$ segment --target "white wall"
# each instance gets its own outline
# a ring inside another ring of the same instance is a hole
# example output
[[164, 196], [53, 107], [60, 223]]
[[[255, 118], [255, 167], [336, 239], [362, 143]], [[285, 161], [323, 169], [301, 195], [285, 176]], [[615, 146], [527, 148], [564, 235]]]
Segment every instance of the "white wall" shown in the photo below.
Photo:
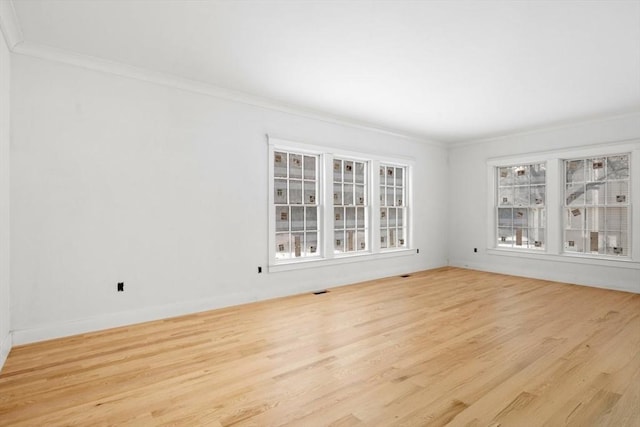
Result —
[[10, 165], [9, 157], [10, 152], [10, 70], [11, 56], [2, 31], [0, 31], [0, 370], [12, 346], [10, 330], [10, 238], [9, 207], [10, 197], [9, 193]]
[[[144, 320], [168, 316], [442, 266], [446, 264], [446, 189], [436, 184], [446, 175], [447, 152], [444, 148], [368, 130], [321, 121], [41, 59], [17, 55], [13, 59], [11, 214], [12, 247], [12, 304], [11, 321], [15, 343], [23, 343]], [[421, 252], [402, 257], [297, 271], [257, 274], [257, 266], [267, 267], [267, 133], [292, 140], [337, 146], [349, 150], [412, 157], [416, 160], [414, 210], [415, 245]], [[125, 293], [116, 293], [116, 282], [125, 281]]]
[[[600, 144], [640, 138], [640, 113], [553, 129], [481, 141], [473, 141], [455, 146], [450, 150], [449, 233], [450, 242], [449, 249], [450, 265], [564, 282], [640, 292], [640, 262], [583, 263], [579, 260], [559, 256], [539, 257], [520, 257], [488, 250], [488, 201], [490, 197], [487, 160], [496, 157], [512, 156], [556, 150], [593, 147]], [[640, 173], [638, 165], [632, 165], [633, 182], [632, 187], [638, 188], [640, 184]], [[633, 249], [635, 261], [640, 260], [640, 244]], [[639, 223], [635, 221], [632, 225], [637, 241]], [[640, 200], [634, 200], [634, 209], [640, 204]], [[638, 212], [634, 211], [634, 220], [638, 218]], [[474, 247], [478, 247], [478, 253], [473, 252]]]

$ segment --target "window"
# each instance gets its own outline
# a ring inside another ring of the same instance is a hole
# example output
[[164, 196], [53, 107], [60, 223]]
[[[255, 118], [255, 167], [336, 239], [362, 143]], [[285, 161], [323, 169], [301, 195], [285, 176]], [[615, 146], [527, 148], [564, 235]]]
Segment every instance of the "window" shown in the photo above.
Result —
[[381, 249], [395, 248], [401, 248], [406, 247], [406, 219], [405, 190], [406, 186], [405, 179], [407, 168], [381, 164], [379, 169], [380, 183], [379, 191], [380, 207], [380, 245]]
[[631, 195], [629, 188], [630, 175], [629, 170], [630, 154], [565, 160], [564, 165], [564, 188], [565, 192], [564, 203], [564, 251], [583, 254], [621, 256], [629, 256], [631, 239], [629, 226]]
[[333, 159], [333, 194], [334, 216], [334, 253], [339, 254], [349, 252], [368, 251], [367, 236], [368, 201], [367, 196], [367, 164], [364, 162], [337, 158]]
[[545, 237], [546, 219], [545, 215], [546, 187], [546, 163], [541, 163], [499, 167], [497, 167], [497, 199], [496, 203], [497, 247], [507, 248], [538, 249], [545, 249]]
[[318, 216], [318, 156], [305, 154], [281, 151], [275, 151], [273, 158], [274, 192], [275, 229], [276, 259], [287, 259], [305, 257], [318, 257], [319, 229]]
[[348, 262], [355, 257], [383, 257], [407, 255], [415, 252], [409, 250], [411, 245], [410, 191], [412, 162], [362, 153], [342, 151], [277, 139], [269, 137], [269, 264], [270, 272], [302, 268], [310, 263], [339, 263]]

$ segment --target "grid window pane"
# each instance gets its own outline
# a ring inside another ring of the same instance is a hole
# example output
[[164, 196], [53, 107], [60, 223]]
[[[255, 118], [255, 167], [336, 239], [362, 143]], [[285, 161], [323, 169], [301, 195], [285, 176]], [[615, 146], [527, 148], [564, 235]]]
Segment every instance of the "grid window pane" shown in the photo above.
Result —
[[380, 222], [381, 248], [395, 248], [407, 246], [407, 235], [406, 222], [404, 219], [406, 202], [407, 168], [401, 166], [381, 165], [380, 185], [381, 201], [381, 209]]
[[366, 218], [369, 212], [368, 201], [366, 196], [368, 186], [367, 163], [346, 159], [334, 159], [334, 195], [333, 199], [334, 209], [334, 228], [336, 232], [340, 231], [342, 239], [336, 238], [334, 244], [335, 253], [346, 253], [364, 250], [369, 250], [366, 238], [359, 238], [361, 232], [366, 236], [367, 224]]
[[542, 163], [508, 166], [496, 168], [496, 190], [497, 194], [496, 205], [496, 246], [509, 248], [544, 249], [544, 231], [546, 227], [545, 205], [546, 197], [546, 165]]
[[301, 257], [318, 256], [318, 238], [319, 234], [318, 209], [318, 166], [319, 156], [295, 153], [279, 150], [274, 152], [273, 162], [274, 166], [274, 198], [276, 242], [275, 253], [276, 259], [293, 259]]
[[629, 154], [565, 160], [565, 180], [564, 251], [569, 252], [602, 256], [630, 256], [629, 237], [629, 208], [630, 204], [629, 181]]

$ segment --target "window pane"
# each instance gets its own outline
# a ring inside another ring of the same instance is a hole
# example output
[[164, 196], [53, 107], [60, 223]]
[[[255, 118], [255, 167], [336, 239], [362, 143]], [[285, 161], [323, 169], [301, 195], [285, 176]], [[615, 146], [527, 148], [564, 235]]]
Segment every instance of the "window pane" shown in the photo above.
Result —
[[531, 187], [530, 194], [530, 200], [529, 204], [532, 206], [543, 206], [545, 203], [545, 193], [546, 185], [537, 185]]
[[363, 184], [365, 181], [365, 164], [361, 162], [358, 162], [354, 164], [356, 169], [355, 174], [355, 182], [359, 184]]
[[520, 166], [515, 168], [514, 175], [514, 181], [515, 185], [520, 185], [529, 184], [529, 166]]
[[276, 259], [283, 259], [290, 258], [289, 237], [289, 233], [277, 233], [276, 236]]
[[275, 208], [276, 212], [276, 231], [289, 231], [289, 206], [279, 206]]
[[397, 231], [398, 235], [397, 240], [398, 238], [397, 246], [400, 247], [404, 247], [406, 246], [406, 242], [404, 234], [404, 229], [400, 228], [398, 228]]
[[394, 188], [392, 187], [387, 187], [386, 190], [386, 205], [389, 206], [394, 206]]
[[566, 175], [566, 180], [565, 180], [567, 184], [572, 183], [577, 183], [584, 182], [585, 168], [584, 164], [584, 160], [572, 160], [565, 163]]
[[627, 208], [607, 208], [606, 213], [605, 225], [607, 230], [614, 231], [626, 231], [628, 222], [627, 213]]
[[354, 169], [353, 162], [351, 161], [344, 161], [344, 168], [343, 181], [349, 183], [353, 183], [354, 179], [354, 172], [353, 167]]
[[530, 201], [530, 186], [522, 186], [520, 187], [515, 187], [515, 191], [514, 204], [517, 206], [528, 206]]
[[614, 205], [627, 204], [629, 199], [629, 181], [612, 181], [607, 183], [607, 198], [606, 203], [609, 205]]
[[383, 249], [388, 247], [388, 230], [384, 228], [383, 227], [380, 231], [380, 247], [383, 248]]
[[364, 186], [362, 185], [356, 185], [355, 188], [355, 204], [360, 205], [364, 205], [365, 203]]
[[381, 228], [386, 228], [388, 224], [388, 217], [387, 208], [381, 208], [380, 211], [380, 224]]
[[499, 188], [498, 193], [498, 198], [499, 204], [504, 206], [508, 206], [513, 204], [513, 187], [505, 187], [503, 188]]
[[304, 199], [304, 203], [307, 204], [316, 204], [316, 182], [314, 181], [305, 181], [304, 184], [304, 192], [305, 194]]
[[274, 181], [274, 203], [279, 204], [287, 204], [287, 180], [278, 180], [278, 179]]
[[345, 233], [345, 252], [351, 252], [356, 250], [356, 232], [353, 230], [346, 230]]
[[627, 154], [622, 156], [612, 156], [607, 158], [607, 169], [608, 179], [629, 179], [629, 157]]
[[527, 227], [528, 223], [528, 209], [514, 209], [513, 212], [513, 223], [514, 227]]
[[401, 168], [396, 168], [395, 171], [395, 185], [398, 186], [402, 186], [404, 185], [403, 180], [403, 169]]
[[294, 231], [299, 231], [304, 229], [304, 208], [302, 207], [295, 206], [291, 208], [291, 229]]
[[397, 224], [396, 213], [396, 209], [394, 208], [389, 208], [388, 211], [388, 219], [389, 227], [395, 227]]
[[304, 178], [310, 180], [316, 180], [316, 158], [312, 156], [304, 156]]
[[344, 208], [340, 207], [335, 207], [334, 210], [334, 228], [337, 229], [343, 229], [345, 224], [344, 212]]
[[303, 255], [304, 239], [304, 234], [300, 233], [292, 233], [292, 242], [293, 246], [292, 251], [292, 256], [295, 257], [300, 257]]
[[289, 192], [290, 190], [289, 199], [289, 204], [302, 204], [302, 181], [294, 180], [289, 181]]
[[344, 252], [345, 245], [344, 238], [344, 231], [335, 231], [334, 236], [335, 236], [334, 241], [334, 247], [336, 252]]
[[334, 184], [333, 197], [333, 201], [334, 205], [341, 205], [343, 204], [342, 191], [342, 184], [336, 183]]
[[388, 246], [389, 248], [393, 248], [397, 246], [397, 242], [396, 240], [397, 238], [396, 229], [392, 228], [389, 229]]
[[318, 254], [318, 244], [317, 233], [313, 232], [307, 232], [306, 234], [305, 247], [305, 255], [308, 256], [314, 256]]
[[583, 232], [578, 230], [567, 230], [565, 236], [565, 242], [564, 247], [565, 251], [570, 252], [584, 252], [584, 239]]
[[346, 205], [353, 205], [354, 203], [354, 199], [353, 201], [354, 193], [353, 195], [354, 188], [353, 184], [347, 184], [345, 183], [343, 189], [344, 187], [344, 191], [343, 196], [344, 197], [343, 204]]
[[356, 242], [356, 247], [358, 251], [361, 251], [366, 250], [367, 246], [366, 243], [365, 232], [363, 231], [357, 231], [356, 236], [357, 241]]
[[357, 228], [360, 229], [364, 229], [365, 227], [365, 209], [361, 207], [360, 207], [356, 209], [356, 218]]
[[530, 180], [531, 184], [546, 184], [546, 168], [545, 164], [541, 163], [541, 164], [530, 165]]
[[503, 167], [498, 169], [498, 185], [501, 186], [509, 186], [513, 185], [513, 168], [509, 167]]
[[604, 182], [590, 182], [585, 184], [585, 194], [584, 203], [588, 205], [596, 205], [605, 203], [605, 187]]
[[584, 205], [585, 201], [585, 184], [567, 184], [565, 195], [566, 197], [566, 204], [571, 206], [572, 205], [578, 206], [579, 205]]
[[499, 208], [498, 211], [498, 226], [501, 227], [512, 227], [513, 223], [513, 218], [512, 209], [510, 208]]
[[274, 177], [287, 177], [287, 153], [279, 152], [274, 152]]
[[501, 247], [510, 247], [513, 245], [512, 232], [512, 228], [498, 228], [498, 246]]
[[334, 160], [333, 165], [333, 172], [334, 182], [342, 182], [342, 161], [340, 160]]
[[593, 182], [594, 181], [601, 181], [605, 179], [605, 158], [595, 158], [593, 159], [586, 159], [586, 169], [587, 181]]
[[289, 158], [290, 162], [289, 167], [289, 178], [302, 178], [302, 155], [294, 154], [290, 154]]
[[403, 189], [401, 188], [396, 188], [395, 192], [396, 200], [396, 206], [402, 206], [404, 205], [403, 194]]
[[584, 225], [585, 217], [583, 208], [569, 208], [571, 209], [566, 209], [565, 214], [565, 227], [569, 229], [579, 230], [583, 229]]
[[396, 223], [398, 227], [402, 227], [404, 222], [404, 210], [403, 208], [399, 208], [395, 211], [397, 211], [397, 219]]
[[305, 224], [306, 230], [317, 230], [317, 207], [309, 207], [305, 208]]
[[355, 209], [357, 208], [351, 207], [347, 207], [346, 210], [346, 228], [355, 228], [356, 224], [355, 222], [356, 220], [356, 216]]

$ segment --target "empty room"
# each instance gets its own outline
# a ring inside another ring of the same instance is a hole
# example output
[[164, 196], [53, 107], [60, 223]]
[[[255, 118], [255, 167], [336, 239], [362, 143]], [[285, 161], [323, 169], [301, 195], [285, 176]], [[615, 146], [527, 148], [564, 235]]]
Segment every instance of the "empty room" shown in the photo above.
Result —
[[463, 0], [457, 1], [349, 0], [0, 0], [0, 426], [579, 426], [640, 427], [640, 0]]

